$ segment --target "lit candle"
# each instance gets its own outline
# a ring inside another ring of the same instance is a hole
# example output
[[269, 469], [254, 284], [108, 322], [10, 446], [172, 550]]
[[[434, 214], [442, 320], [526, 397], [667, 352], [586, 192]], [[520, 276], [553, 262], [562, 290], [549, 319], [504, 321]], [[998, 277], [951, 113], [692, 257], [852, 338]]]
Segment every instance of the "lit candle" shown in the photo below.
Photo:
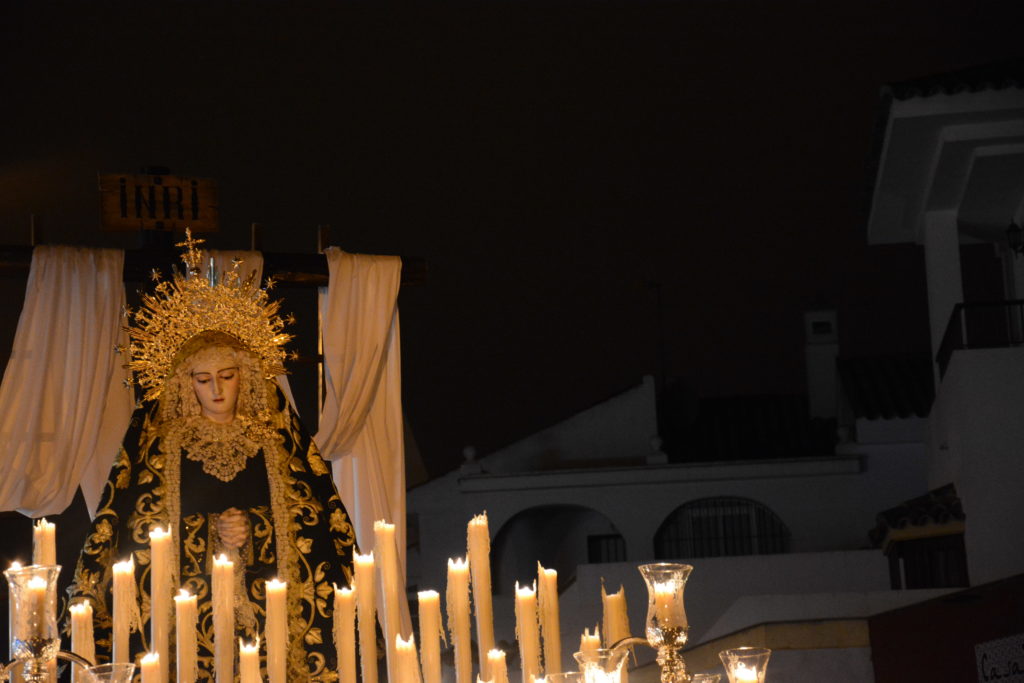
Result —
[[509, 683], [507, 670], [506, 655], [504, 651], [497, 649], [492, 649], [487, 652], [486, 656], [488, 667], [494, 683]]
[[687, 624], [685, 612], [682, 608], [682, 592], [681, 587], [677, 598], [677, 583], [672, 581], [654, 583], [655, 613], [660, 628], [685, 628]]
[[448, 566], [446, 599], [448, 629], [454, 649], [454, 659], [456, 675], [456, 683], [471, 683], [472, 667], [471, 633], [468, 565], [464, 558], [454, 560], [449, 557]]
[[397, 549], [395, 542], [395, 525], [377, 519], [374, 523], [374, 543], [383, 601], [383, 622], [386, 647], [386, 658], [389, 680], [395, 680], [394, 663], [394, 649], [400, 626], [401, 615], [400, 606], [400, 588]]
[[[91, 603], [87, 600], [70, 606], [69, 610], [71, 617], [71, 648], [74, 653], [95, 664], [95, 646], [93, 628], [93, 611]], [[72, 681], [78, 683], [82, 680], [81, 674], [75, 667], [71, 667]]]
[[621, 585], [618, 592], [610, 594], [606, 592], [603, 583], [601, 589], [603, 612], [603, 623], [605, 647], [610, 648], [617, 642], [630, 636], [627, 607], [624, 589]]
[[177, 683], [194, 683], [197, 677], [197, 597], [185, 589], [181, 589], [178, 595], [174, 597], [176, 622], [176, 641]]
[[742, 662], [738, 662], [731, 670], [733, 680], [739, 682], [758, 682], [759, 678], [756, 669], [748, 666]]
[[356, 592], [351, 588], [335, 588], [334, 601], [333, 622], [335, 645], [337, 653], [339, 683], [356, 683], [355, 636], [355, 614]]
[[408, 640], [403, 639], [401, 635], [396, 635], [394, 655], [395, 677], [389, 679], [389, 683], [420, 683], [419, 667], [417, 661], [415, 641], [414, 637], [411, 633]]
[[600, 629], [595, 625], [594, 633], [590, 633], [589, 629], [585, 629], [581, 636], [579, 652], [590, 652], [601, 648], [601, 640]]
[[150, 652], [143, 656], [141, 660], [141, 679], [142, 683], [158, 683], [161, 675], [160, 671], [161, 667], [159, 654], [155, 652]]
[[274, 578], [266, 582], [266, 625], [265, 632], [266, 638], [268, 679], [270, 683], [286, 683], [288, 638], [287, 609], [287, 583]]
[[481, 676], [494, 679], [496, 683], [506, 683], [499, 680], [491, 673], [489, 652], [494, 648], [494, 637], [490, 567], [490, 541], [486, 512], [472, 518], [468, 524], [467, 535], [473, 598], [475, 606], [479, 659], [481, 663]]
[[543, 640], [543, 650], [545, 670], [548, 674], [562, 672], [561, 655], [559, 604], [557, 581], [557, 571], [553, 569], [546, 569], [538, 563], [538, 598], [540, 614], [540, 623]]
[[521, 587], [516, 581], [515, 592], [515, 603], [516, 631], [519, 644], [522, 675], [522, 683], [531, 683], [533, 677], [540, 675], [540, 639], [538, 619], [536, 591], [535, 587]]
[[41, 518], [33, 525], [33, 564], [38, 565], [56, 565], [55, 536], [55, 524], [47, 521], [47, 518]]
[[222, 554], [214, 559], [212, 579], [212, 602], [214, 637], [214, 666], [216, 677], [216, 683], [233, 683], [234, 675], [234, 563]]
[[441, 622], [439, 594], [435, 591], [430, 590], [418, 592], [418, 608], [420, 633], [421, 663], [424, 683], [441, 683], [441, 672], [440, 641], [445, 637]]
[[374, 557], [372, 552], [366, 555], [355, 552], [354, 557], [358, 629], [359, 635], [360, 663], [363, 681], [374, 682], [378, 680], [376, 641], [375, 590], [375, 576]]
[[238, 640], [239, 646], [239, 683], [261, 683], [259, 652], [259, 638], [255, 642], [250, 644], [246, 644], [240, 639]]
[[34, 626], [32, 637], [46, 638], [45, 628], [47, 619], [43, 616], [46, 611], [47, 583], [46, 579], [40, 576], [35, 576], [27, 582], [25, 613], [27, 622]]
[[136, 600], [137, 594], [134, 573], [134, 563], [133, 558], [113, 564], [113, 661], [117, 663], [133, 662], [129, 648], [130, 633], [137, 625], [138, 606]]
[[171, 615], [171, 532], [158, 527], [151, 530], [149, 534], [151, 554], [150, 573], [151, 606], [150, 615], [150, 633], [152, 641], [151, 646], [159, 656], [160, 674], [160, 683], [167, 683], [169, 676], [170, 655], [169, 650], [169, 630]]

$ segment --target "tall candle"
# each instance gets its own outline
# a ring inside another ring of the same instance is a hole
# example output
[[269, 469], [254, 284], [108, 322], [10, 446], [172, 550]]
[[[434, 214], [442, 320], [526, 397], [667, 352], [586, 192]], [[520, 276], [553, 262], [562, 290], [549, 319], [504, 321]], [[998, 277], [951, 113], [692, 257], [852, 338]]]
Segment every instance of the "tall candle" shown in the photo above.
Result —
[[169, 637], [171, 613], [172, 574], [171, 567], [171, 532], [158, 527], [149, 532], [151, 554], [150, 573], [151, 608], [150, 613], [150, 624], [151, 646], [159, 656], [160, 674], [160, 683], [166, 683], [169, 679], [170, 654]]
[[176, 624], [176, 641], [177, 683], [194, 683], [198, 675], [197, 666], [197, 596], [191, 594], [185, 589], [181, 589], [178, 595], [174, 597]]
[[372, 552], [366, 555], [355, 552], [354, 557], [358, 629], [362, 680], [371, 683], [378, 682], [376, 639], [375, 592], [375, 576], [374, 557]]
[[400, 634], [395, 637], [394, 661], [396, 674], [394, 678], [389, 679], [389, 683], [421, 683], [416, 654], [415, 638], [411, 633], [408, 640], [403, 639]]
[[45, 638], [46, 618], [42, 616], [46, 613], [47, 581], [41, 576], [35, 576], [29, 580], [27, 584], [24, 617], [32, 627], [31, 637]]
[[161, 672], [160, 657], [158, 653], [154, 652], [150, 652], [143, 656], [141, 660], [141, 679], [142, 683], [158, 683], [160, 680]]
[[259, 638], [255, 642], [250, 644], [246, 644], [240, 639], [238, 640], [239, 646], [239, 683], [261, 683], [259, 651]]
[[55, 536], [55, 524], [50, 522], [45, 518], [41, 518], [33, 525], [33, 564], [40, 565], [56, 565]]
[[[93, 663], [96, 661], [93, 627], [93, 611], [91, 603], [87, 600], [70, 606], [69, 610], [71, 617], [71, 648], [73, 652]], [[82, 679], [80, 671], [76, 667], [71, 667], [72, 683], [80, 683]]]
[[506, 659], [506, 653], [498, 649], [492, 649], [488, 651], [486, 658], [488, 665], [488, 669], [491, 673], [492, 679], [494, 683], [509, 683]]
[[356, 683], [355, 634], [355, 614], [356, 592], [351, 588], [335, 588], [334, 597], [333, 624], [334, 638], [337, 655], [339, 683]]
[[212, 582], [212, 602], [214, 637], [214, 666], [217, 683], [233, 683], [234, 677], [234, 563], [222, 554], [214, 559]]
[[429, 590], [418, 592], [418, 608], [420, 635], [421, 663], [424, 683], [441, 683], [442, 679], [440, 648], [440, 642], [444, 637], [444, 633], [441, 623], [440, 600], [439, 595], [436, 591]]
[[490, 542], [487, 516], [485, 512], [470, 519], [467, 530], [467, 541], [471, 575], [473, 597], [475, 608], [479, 659], [481, 663], [481, 675], [485, 678], [495, 679], [495, 683], [502, 683], [490, 671], [490, 662], [489, 653], [494, 647], [494, 637], [490, 567]]
[[553, 569], [546, 569], [538, 563], [538, 598], [541, 630], [543, 638], [544, 671], [548, 674], [562, 672], [559, 605], [557, 578], [557, 571]]
[[519, 644], [522, 675], [522, 683], [532, 683], [532, 679], [541, 674], [540, 657], [540, 640], [537, 607], [536, 587], [520, 587], [516, 581], [515, 592], [515, 602], [516, 632]]
[[136, 587], [134, 573], [134, 559], [130, 559], [116, 563], [112, 566], [113, 580], [113, 661], [117, 663], [125, 663], [133, 661], [129, 648], [130, 631], [136, 626], [136, 615], [138, 611]]
[[269, 683], [286, 683], [287, 667], [288, 634], [287, 611], [287, 583], [276, 579], [272, 579], [266, 582], [266, 628], [267, 670]]
[[584, 629], [580, 642], [580, 652], [587, 652], [597, 650], [601, 648], [601, 642], [600, 629], [595, 625], [594, 633], [590, 633], [589, 629]]
[[619, 592], [608, 594], [603, 584], [601, 590], [603, 613], [604, 646], [610, 648], [617, 642], [630, 636], [627, 607], [624, 588], [620, 585]]
[[456, 560], [449, 558], [448, 564], [446, 600], [447, 606], [447, 624], [454, 650], [454, 660], [456, 676], [456, 683], [472, 683], [472, 662], [468, 564], [462, 557]]
[[382, 592], [384, 614], [383, 622], [386, 647], [386, 661], [388, 669], [389, 680], [394, 680], [394, 649], [400, 626], [401, 612], [400, 603], [400, 589], [397, 549], [395, 542], [395, 525], [377, 519], [374, 523], [374, 547], [376, 554]]

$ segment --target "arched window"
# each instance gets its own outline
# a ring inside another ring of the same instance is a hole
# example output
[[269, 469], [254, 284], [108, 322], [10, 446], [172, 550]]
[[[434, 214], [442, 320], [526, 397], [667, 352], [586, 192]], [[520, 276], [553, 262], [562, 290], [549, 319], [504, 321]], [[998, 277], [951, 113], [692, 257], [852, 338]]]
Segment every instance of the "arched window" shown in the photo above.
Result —
[[781, 553], [788, 552], [790, 535], [788, 528], [769, 508], [753, 500], [731, 497], [717, 497], [698, 500], [682, 505], [666, 518], [655, 535], [655, 551], [657, 559], [675, 559]]

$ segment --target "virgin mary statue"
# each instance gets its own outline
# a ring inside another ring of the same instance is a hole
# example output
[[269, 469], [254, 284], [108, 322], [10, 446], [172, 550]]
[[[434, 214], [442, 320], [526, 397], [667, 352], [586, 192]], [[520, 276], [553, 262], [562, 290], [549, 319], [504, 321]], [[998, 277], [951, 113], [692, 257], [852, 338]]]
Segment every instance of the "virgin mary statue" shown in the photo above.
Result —
[[149, 532], [157, 528], [170, 530], [173, 540], [172, 583], [198, 597], [198, 681], [214, 681], [211, 575], [214, 557], [224, 554], [235, 562], [235, 643], [238, 636], [253, 641], [264, 633], [266, 582], [275, 578], [286, 581], [289, 631], [288, 681], [337, 681], [336, 666], [331, 630], [333, 584], [350, 585], [355, 533], [323, 458], [272, 378], [283, 372], [284, 344], [291, 338], [266, 291], [239, 276], [238, 264], [221, 278], [200, 276], [198, 242], [187, 236], [184, 255], [185, 271], [159, 283], [130, 319], [130, 367], [144, 392], [113, 466], [69, 590], [72, 604], [85, 600], [92, 602], [98, 660], [110, 660], [112, 564], [131, 558], [135, 567], [141, 626], [132, 636], [132, 654], [150, 651], [148, 620], [159, 617], [173, 624], [173, 614], [151, 615]]

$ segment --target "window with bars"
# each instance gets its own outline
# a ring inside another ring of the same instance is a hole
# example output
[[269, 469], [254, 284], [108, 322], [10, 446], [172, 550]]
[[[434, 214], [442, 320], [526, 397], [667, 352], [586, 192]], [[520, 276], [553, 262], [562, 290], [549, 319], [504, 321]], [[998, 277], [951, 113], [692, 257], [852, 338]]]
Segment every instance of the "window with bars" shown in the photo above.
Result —
[[655, 550], [657, 559], [691, 558], [783, 553], [788, 552], [790, 533], [785, 524], [768, 507], [749, 499], [726, 497], [717, 497], [690, 502], [676, 509], [662, 524], [655, 536]]
[[587, 536], [588, 563], [593, 564], [626, 561], [626, 547], [624, 538], [618, 534], [603, 534], [601, 535], [591, 535]]

